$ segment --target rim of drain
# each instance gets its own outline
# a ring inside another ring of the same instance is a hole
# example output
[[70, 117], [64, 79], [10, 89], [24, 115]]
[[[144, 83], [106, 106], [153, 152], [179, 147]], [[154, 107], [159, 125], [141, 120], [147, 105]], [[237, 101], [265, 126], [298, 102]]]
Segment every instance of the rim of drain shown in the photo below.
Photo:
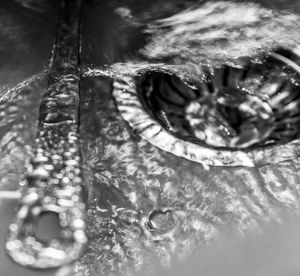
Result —
[[[251, 62], [243, 69], [237, 69], [244, 79], [245, 86], [252, 85], [254, 92], [246, 91], [244, 95], [237, 97], [244, 98], [255, 97], [256, 107], [258, 102], [260, 106], [262, 117], [255, 118], [238, 114], [247, 120], [251, 122], [250, 134], [257, 133], [254, 142], [249, 137], [249, 132], [235, 139], [235, 141], [246, 141], [241, 147], [237, 146], [230, 140], [227, 144], [217, 143], [220, 139], [210, 143], [200, 139], [188, 139], [183, 134], [182, 127], [175, 132], [169, 122], [173, 119], [170, 114], [178, 112], [168, 105], [164, 105], [160, 113], [162, 105], [157, 104], [158, 92], [153, 93], [153, 86], [141, 92], [140, 85], [141, 79], [153, 74], [163, 74], [170, 77], [177, 74], [162, 72], [157, 68], [148, 71], [137, 78], [127, 78], [126, 82], [118, 80], [114, 82], [113, 94], [122, 117], [126, 120], [136, 133], [154, 145], [163, 150], [183, 158], [200, 163], [206, 166], [257, 166], [290, 160], [298, 157], [300, 152], [299, 146], [300, 142], [298, 132], [299, 116], [298, 112], [300, 107], [299, 92], [299, 83], [295, 83], [291, 76], [300, 76], [300, 50], [296, 48], [291, 50], [283, 49], [272, 52], [261, 64]], [[230, 72], [224, 72], [226, 66], [214, 69], [213, 77], [212, 85], [217, 87], [218, 78], [222, 78], [232, 83], [229, 76], [235, 80], [234, 85], [240, 85], [240, 80], [236, 81], [237, 77]], [[274, 114], [270, 121], [264, 124], [262, 118], [266, 117], [266, 111], [270, 112], [271, 108]], [[273, 72], [273, 76], [268, 75], [272, 73], [271, 62], [280, 64], [280, 72]], [[255, 74], [254, 80], [260, 78], [258, 83], [248, 83], [247, 75]], [[180, 99], [173, 93], [171, 102], [175, 103], [182, 109]], [[227, 104], [232, 112], [230, 94], [225, 91], [221, 93], [228, 95]], [[286, 88], [286, 82], [294, 84], [292, 93]], [[163, 101], [170, 101], [170, 94], [166, 93]], [[270, 101], [270, 107], [262, 108]], [[268, 129], [270, 122], [276, 124]], [[294, 98], [286, 103], [285, 98]], [[277, 92], [272, 94], [268, 93], [273, 89]], [[264, 90], [260, 87], [270, 85]], [[209, 87], [207, 88], [215, 91], [218, 89]], [[282, 138], [278, 143], [276, 136]], [[283, 71], [288, 72], [283, 78]], [[273, 83], [275, 77], [277, 86]], [[282, 131], [282, 121], [285, 127]], [[282, 112], [288, 109], [289, 113]], [[222, 71], [222, 76], [217, 70]], [[283, 138], [287, 134], [291, 136]], [[258, 124], [252, 123], [256, 120]], [[289, 115], [291, 110], [293, 114]], [[295, 116], [290, 118], [287, 116]]]

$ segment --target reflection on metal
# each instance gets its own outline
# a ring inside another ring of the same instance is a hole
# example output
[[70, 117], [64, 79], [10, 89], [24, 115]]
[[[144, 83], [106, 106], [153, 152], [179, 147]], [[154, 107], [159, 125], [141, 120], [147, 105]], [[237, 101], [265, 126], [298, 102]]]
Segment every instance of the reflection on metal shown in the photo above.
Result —
[[[11, 224], [7, 238], [6, 249], [13, 260], [22, 265], [37, 268], [49, 268], [63, 265], [77, 259], [82, 251], [87, 240], [85, 233], [85, 224], [84, 220], [85, 208], [81, 175], [81, 164], [79, 147], [78, 126], [79, 83], [78, 68], [79, 35], [80, 1], [66, 0], [62, 4], [62, 11], [60, 24], [48, 75], [48, 89], [42, 100], [40, 108], [39, 130], [36, 142], [36, 148], [27, 170], [26, 180], [21, 183], [21, 206], [16, 216], [15, 221]], [[43, 215], [49, 213], [56, 215], [59, 222], [59, 237], [48, 240], [41, 240], [37, 234], [39, 221]]]
[[261, 63], [251, 62], [243, 68], [235, 68], [228, 65], [206, 70], [205, 79], [196, 84], [191, 88], [176, 76], [163, 72], [150, 70], [140, 76], [122, 82], [114, 81], [114, 94], [119, 110], [124, 118], [136, 132], [156, 146], [168, 152], [206, 165], [219, 166], [253, 166], [280, 162], [294, 158], [299, 155], [300, 121], [300, 57], [296, 49], [289, 50], [281, 49], [272, 53]]

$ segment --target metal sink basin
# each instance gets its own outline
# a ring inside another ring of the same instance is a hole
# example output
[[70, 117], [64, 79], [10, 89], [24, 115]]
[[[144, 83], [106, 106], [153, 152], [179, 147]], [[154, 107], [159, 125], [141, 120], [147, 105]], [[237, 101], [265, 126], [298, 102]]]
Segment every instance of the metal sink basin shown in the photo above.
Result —
[[[295, 262], [298, 244], [296, 235], [299, 217], [300, 89], [300, 6], [297, 0], [281, 1], [156, 1], [51, 1], [14, 0], [1, 2], [0, 79], [0, 164], [1, 276], [31, 275], [80, 276], [151, 274], [178, 275], [201, 272], [210, 275], [249, 273], [260, 275], [281, 275], [282, 269], [291, 275], [300, 271]], [[75, 2], [81, 4], [81, 11], [74, 13], [72, 6]], [[280, 264], [278, 251], [283, 252]], [[262, 258], [253, 258], [254, 252]]]

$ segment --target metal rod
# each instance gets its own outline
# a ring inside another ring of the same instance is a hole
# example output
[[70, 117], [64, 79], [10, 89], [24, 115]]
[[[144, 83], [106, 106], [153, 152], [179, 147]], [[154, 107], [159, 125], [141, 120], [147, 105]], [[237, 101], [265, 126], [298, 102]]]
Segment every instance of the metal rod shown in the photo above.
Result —
[[[85, 214], [84, 191], [82, 185], [78, 122], [79, 90], [79, 58], [80, 18], [81, 0], [64, 0], [62, 2], [61, 15], [56, 39], [48, 73], [48, 87], [40, 106], [39, 128], [32, 159], [28, 166], [25, 181], [21, 181], [21, 191], [20, 208], [14, 221], [11, 225], [7, 237], [6, 250], [14, 261], [22, 265], [37, 268], [46, 268], [57, 267], [76, 260], [80, 255], [86, 243], [85, 226], [84, 218]], [[37, 225], [42, 216], [47, 213], [51, 213], [57, 216], [59, 223], [59, 238], [54, 238], [46, 241], [41, 239], [37, 236]]]

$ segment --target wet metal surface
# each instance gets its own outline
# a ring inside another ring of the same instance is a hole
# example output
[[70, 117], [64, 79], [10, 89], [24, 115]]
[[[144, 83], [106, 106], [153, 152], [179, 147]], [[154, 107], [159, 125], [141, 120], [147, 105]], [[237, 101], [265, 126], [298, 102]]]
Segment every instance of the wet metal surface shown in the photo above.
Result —
[[202, 66], [203, 76], [201, 81], [188, 84], [178, 78], [173, 71], [165, 72], [158, 67], [136, 72], [136, 75], [115, 81], [113, 92], [119, 111], [135, 132], [153, 144], [161, 149], [207, 166], [260, 166], [265, 164], [276, 163], [292, 159], [299, 155], [299, 112], [300, 104], [299, 97], [300, 87], [299, 83], [300, 61], [299, 48], [290, 51], [286, 50], [276, 51], [259, 63], [250, 62], [243, 68], [226, 66], [214, 68], [210, 70]]
[[[111, 93], [111, 80], [104, 78], [84, 80], [82, 109], [82, 119], [86, 124], [82, 125], [83, 153], [84, 164], [88, 168], [86, 178], [90, 182], [94, 183], [94, 199], [88, 211], [88, 227], [87, 231], [90, 242], [86, 253], [78, 264], [79, 275], [104, 275], [120, 271], [128, 273], [133, 270], [151, 270], [151, 262], [157, 260], [167, 266], [176, 260], [180, 260], [198, 248], [200, 244], [211, 242], [217, 238], [224, 228], [230, 228], [232, 232], [245, 233], [259, 228], [266, 221], [280, 221], [282, 216], [294, 216], [299, 213], [299, 165], [297, 160], [255, 168], [238, 168], [212, 167], [207, 171], [195, 163], [164, 152], [134, 134], [117, 111]], [[153, 225], [154, 213], [161, 213], [161, 229], [155, 229]], [[169, 221], [169, 227], [165, 226], [164, 220]]]
[[[76, 265], [76, 270], [79, 275], [99, 275], [130, 274], [134, 271], [151, 271], [154, 263], [158, 262], [167, 267], [183, 259], [208, 243], [215, 241], [225, 228], [238, 235], [256, 231], [266, 222], [274, 221], [279, 222], [283, 216], [288, 217], [298, 216], [299, 210], [299, 201], [297, 147], [291, 146], [291, 152], [295, 151], [290, 160], [282, 163], [250, 168], [242, 167], [231, 168], [217, 167], [204, 168], [197, 163], [182, 159], [159, 149], [142, 138], [124, 119], [121, 115], [124, 110], [134, 110], [137, 101], [130, 101], [130, 96], [136, 92], [132, 78], [138, 78], [147, 72], [156, 72], [171, 73], [190, 84], [193, 80], [202, 81], [201, 59], [206, 64], [218, 65], [223, 59], [238, 67], [250, 61], [238, 50], [245, 50], [245, 55], [251, 55], [255, 63], [256, 54], [259, 63], [267, 52], [280, 41], [274, 39], [273, 32], [279, 35], [291, 23], [289, 30], [282, 39], [283, 44], [292, 45], [299, 40], [298, 34], [299, 26], [294, 19], [298, 18], [298, 14], [293, 14], [288, 21], [286, 15], [279, 15], [279, 19], [275, 24], [267, 6], [263, 8], [249, 4], [223, 4], [223, 8], [228, 15], [233, 15], [230, 8], [245, 10], [253, 15], [260, 9], [253, 24], [247, 19], [235, 22], [236, 38], [229, 37], [219, 41], [219, 47], [225, 49], [220, 56], [212, 45], [215, 33], [211, 37], [207, 36], [207, 48], [199, 50], [196, 44], [184, 44], [189, 37], [197, 42], [196, 32], [209, 33], [209, 29], [198, 30], [197, 20], [183, 23], [174, 19], [174, 26], [153, 26], [154, 36], [148, 36], [140, 50], [135, 48], [135, 31], [138, 41], [142, 41], [138, 31], [147, 20], [177, 13], [177, 9], [185, 12], [185, 7], [179, 7], [178, 3], [166, 4], [167, 9], [153, 2], [144, 9], [130, 4], [121, 6], [113, 2], [110, 7], [101, 4], [92, 11], [99, 14], [111, 14], [114, 23], [108, 25], [98, 24], [86, 30], [86, 39], [84, 43], [83, 67], [88, 67], [84, 74], [81, 93], [81, 132], [83, 159], [86, 170], [85, 179], [90, 183], [94, 183], [94, 198], [88, 211], [88, 229], [89, 245], [86, 253]], [[259, 33], [261, 18], [265, 13], [269, 14], [269, 26], [265, 25], [265, 35], [255, 41], [256, 45], [264, 41], [270, 43], [258, 49], [252, 46], [250, 36], [238, 37], [239, 29], [248, 25], [248, 31]], [[110, 40], [110, 44], [96, 43], [96, 36], [104, 38], [109, 34], [113, 35], [114, 39]], [[118, 98], [111, 95], [117, 90], [124, 97], [123, 108], [118, 110]], [[131, 116], [145, 124], [145, 110], [139, 114], [132, 112]], [[211, 9], [207, 16], [212, 25], [217, 8], [208, 5]], [[188, 10], [196, 16], [202, 7], [195, 5]], [[284, 157], [284, 151], [279, 147], [272, 151]], [[161, 51], [164, 57], [157, 56], [154, 50]], [[191, 35], [187, 30], [192, 26], [195, 33]], [[178, 51], [179, 57], [172, 54], [172, 48]], [[117, 35], [125, 32], [124, 41]], [[239, 48], [234, 48], [234, 42], [239, 42]], [[169, 38], [166, 44], [163, 39], [167, 34]], [[233, 159], [237, 165], [239, 160], [236, 155]], [[154, 15], [150, 9], [161, 11]], [[229, 26], [223, 22], [224, 30]], [[212, 51], [206, 56], [206, 49]], [[103, 63], [111, 66], [100, 67]], [[232, 59], [235, 54], [240, 58]], [[215, 159], [222, 159], [222, 154]], [[167, 142], [161, 138], [160, 143]]]
[[[269, 53], [281, 46], [292, 49], [300, 43], [299, 30], [299, 4], [292, 0], [287, 3], [277, 0], [260, 3], [253, 2], [205, 1], [197, 4], [186, 1], [150, 1], [126, 1], [121, 4], [117, 1], [89, 1], [84, 3], [79, 113], [80, 139], [83, 167], [83, 182], [89, 189], [90, 199], [86, 215], [88, 245], [84, 254], [75, 264], [73, 275], [79, 276], [112, 275], [131, 275], [135, 272], [151, 273], [154, 262], [169, 268], [210, 244], [218, 244], [218, 238], [227, 230], [235, 237], [246, 236], [253, 232], [266, 231], [263, 225], [271, 222], [279, 225], [285, 217], [293, 219], [299, 216], [299, 169], [298, 148], [293, 145], [285, 152], [286, 142], [270, 151], [282, 158], [271, 164], [252, 163], [250, 167], [212, 167], [181, 158], [155, 146], [141, 136], [123, 117], [115, 93], [118, 88], [120, 95], [136, 93], [134, 80], [151, 71], [174, 75], [187, 85], [203, 81], [203, 65], [212, 68], [225, 65], [243, 69], [250, 61], [260, 64]], [[4, 135], [1, 141], [1, 153], [7, 161], [1, 172], [3, 187], [14, 189], [19, 178], [15, 173], [19, 169], [21, 178], [25, 171], [23, 165], [34, 150], [34, 138], [37, 134], [43, 147], [57, 145], [69, 139], [68, 133], [78, 131], [72, 123], [62, 130], [56, 125], [62, 119], [74, 119], [64, 107], [67, 99], [61, 99], [62, 106], [57, 106], [58, 98], [48, 102], [40, 114], [36, 107], [40, 103], [42, 92], [26, 94], [25, 85], [16, 93], [20, 98], [6, 97], [1, 108], [2, 120], [1, 131]], [[37, 122], [39, 116], [42, 121], [48, 121], [49, 125], [39, 125], [46, 132], [40, 133], [37, 125], [30, 125], [27, 119], [32, 117]], [[49, 159], [54, 166], [57, 158], [50, 151]], [[58, 107], [60, 117], [53, 113], [52, 105]], [[215, 160], [225, 160], [226, 156], [219, 154]], [[232, 160], [241, 166], [239, 158], [238, 154]], [[34, 177], [49, 173], [40, 170]], [[59, 175], [53, 175], [52, 181], [63, 178]], [[69, 155], [70, 162], [76, 161], [73, 155]], [[234, 19], [238, 13], [246, 16]], [[130, 104], [124, 100], [124, 107], [128, 108]], [[237, 153], [243, 153], [244, 149], [238, 149]], [[202, 14], [201, 21], [196, 19]], [[20, 143], [15, 151], [16, 142]], [[57, 156], [66, 156], [60, 152]], [[63, 181], [69, 181], [68, 175]]]
[[[6, 248], [13, 260], [22, 265], [37, 268], [50, 268], [64, 265], [78, 258], [86, 242], [84, 217], [85, 209], [85, 204], [83, 200], [83, 193], [78, 135], [78, 114], [79, 92], [78, 62], [79, 44], [79, 27], [80, 1], [63, 1], [60, 22], [54, 49], [54, 54], [51, 60], [50, 69], [47, 75], [48, 83], [47, 91], [42, 99], [40, 107], [38, 132], [35, 146], [30, 163], [27, 168], [25, 180], [20, 184], [22, 194], [19, 211], [14, 222], [10, 225]], [[53, 226], [59, 229], [58, 236], [46, 239], [41, 238], [40, 221], [49, 214], [56, 217], [57, 226]]]

